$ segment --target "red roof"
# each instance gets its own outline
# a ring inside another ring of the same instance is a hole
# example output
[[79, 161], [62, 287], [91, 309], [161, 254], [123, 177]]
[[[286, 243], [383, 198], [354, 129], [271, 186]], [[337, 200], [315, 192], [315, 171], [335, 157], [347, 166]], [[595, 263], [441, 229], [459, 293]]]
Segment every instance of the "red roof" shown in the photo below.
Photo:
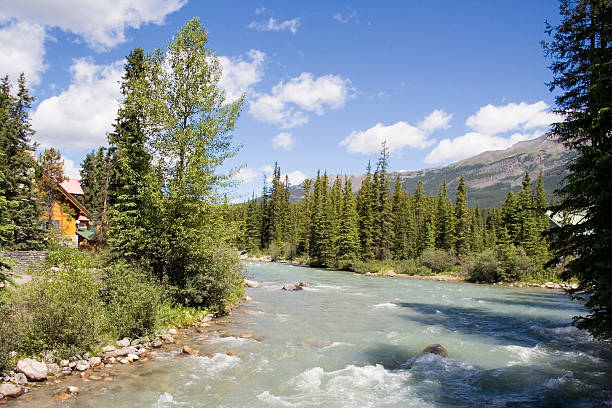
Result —
[[75, 195], [82, 195], [84, 194], [79, 182], [78, 179], [69, 179], [60, 183], [60, 186], [69, 193]]

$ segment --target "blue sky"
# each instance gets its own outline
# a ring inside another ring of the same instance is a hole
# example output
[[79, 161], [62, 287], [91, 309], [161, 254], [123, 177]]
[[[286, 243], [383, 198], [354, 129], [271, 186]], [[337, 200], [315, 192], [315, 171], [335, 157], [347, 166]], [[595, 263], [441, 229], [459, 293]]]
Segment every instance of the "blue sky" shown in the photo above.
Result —
[[333, 173], [362, 173], [369, 159], [376, 160], [383, 139], [391, 149], [391, 170], [411, 170], [442, 165], [492, 149], [502, 149], [518, 141], [540, 136], [556, 118], [550, 112], [554, 101], [545, 84], [551, 78], [540, 42], [546, 39], [544, 22], [558, 22], [557, 0], [520, 1], [328, 1], [110, 0], [102, 2], [24, 0], [0, 3], [0, 72], [14, 77], [24, 70], [37, 101], [31, 116], [41, 147], [58, 147], [66, 159], [67, 173], [74, 176], [85, 154], [105, 142], [105, 135], [115, 117], [123, 59], [137, 45], [147, 50], [164, 45], [186, 21], [198, 15], [209, 32], [209, 46], [219, 55], [225, 72], [221, 85], [230, 100], [245, 91], [248, 98], [235, 132], [235, 142], [244, 146], [227, 167], [244, 166], [237, 177], [242, 183], [233, 194], [237, 199], [261, 191], [262, 179], [276, 160], [294, 183], [315, 175], [318, 168]]

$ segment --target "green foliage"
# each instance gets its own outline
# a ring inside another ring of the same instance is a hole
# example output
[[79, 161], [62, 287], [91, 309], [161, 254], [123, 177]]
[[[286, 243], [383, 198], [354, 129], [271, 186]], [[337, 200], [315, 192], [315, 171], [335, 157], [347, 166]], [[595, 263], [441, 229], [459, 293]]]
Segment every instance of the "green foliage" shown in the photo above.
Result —
[[424, 250], [420, 257], [420, 262], [425, 266], [430, 269], [435, 273], [439, 274], [447, 271], [451, 269], [456, 265], [457, 259], [450, 250], [439, 249], [433, 248], [429, 248]]
[[49, 148], [39, 155], [36, 169], [37, 177], [37, 187], [42, 196], [45, 207], [46, 215], [50, 221], [52, 217], [54, 204], [61, 199], [61, 194], [58, 188], [58, 184], [65, 180], [63, 170], [64, 162], [59, 151], [53, 148]]
[[464, 256], [469, 250], [469, 213], [467, 207], [467, 190], [464, 177], [461, 176], [457, 189], [455, 209], [455, 232], [454, 236], [455, 246], [455, 250], [458, 256]]
[[99, 299], [99, 286], [91, 270], [71, 264], [52, 270], [42, 270], [33, 276], [32, 282], [21, 288], [21, 294], [25, 307], [24, 315], [26, 328], [26, 336], [20, 349], [28, 353], [38, 353], [44, 349], [55, 349], [61, 355], [66, 357], [91, 350], [96, 343], [101, 331], [101, 323], [103, 319], [103, 306]]
[[11, 93], [11, 86], [7, 75], [0, 82], [0, 232], [1, 246], [7, 249], [29, 250], [42, 248], [44, 236], [41, 219], [42, 207], [38, 193], [35, 188], [35, 161], [32, 156], [36, 146], [30, 141], [34, 133], [29, 122], [29, 111], [33, 102], [25, 83], [25, 78], [22, 73], [18, 80], [16, 96]]
[[21, 340], [20, 331], [14, 317], [16, 307], [15, 306], [14, 293], [0, 290], [0, 316], [3, 316], [0, 320], [0, 373], [3, 372], [11, 367], [13, 362], [9, 356], [9, 352], [17, 350]]
[[522, 281], [536, 273], [536, 269], [532, 261], [521, 247], [517, 247], [511, 244], [497, 246], [495, 250], [487, 249], [470, 261], [466, 262], [465, 268], [470, 281], [491, 282], [507, 282]]
[[570, 164], [567, 182], [560, 192], [562, 200], [553, 210], [581, 218], [580, 222], [563, 226], [552, 231], [550, 237], [555, 262], [567, 261], [563, 278], [568, 279], [577, 279], [590, 313], [576, 319], [577, 327], [587, 329], [594, 337], [612, 338], [612, 263], [610, 255], [612, 251], [612, 218], [609, 211], [612, 198], [612, 125], [612, 50], [609, 43], [612, 36], [612, 3], [607, 0], [562, 0], [560, 4], [561, 20], [558, 26], [547, 25], [547, 32], [553, 35], [552, 43], [544, 45], [551, 60], [552, 80], [550, 84], [551, 91], [557, 90], [556, 103], [558, 112], [563, 121], [553, 125], [553, 133], [565, 146], [578, 152], [578, 157]]
[[161, 320], [160, 312], [162, 304], [165, 300], [165, 291], [160, 285], [155, 283], [149, 275], [144, 271], [120, 262], [105, 268], [102, 278], [101, 293], [100, 297], [104, 305], [104, 311], [108, 330], [113, 334], [112, 338], [120, 338], [127, 337], [132, 338], [151, 335], [160, 324]]
[[495, 251], [491, 249], [487, 249], [470, 260], [464, 265], [468, 276], [469, 280], [475, 282], [487, 282], [491, 283], [500, 281], [501, 272], [501, 265], [497, 258]]

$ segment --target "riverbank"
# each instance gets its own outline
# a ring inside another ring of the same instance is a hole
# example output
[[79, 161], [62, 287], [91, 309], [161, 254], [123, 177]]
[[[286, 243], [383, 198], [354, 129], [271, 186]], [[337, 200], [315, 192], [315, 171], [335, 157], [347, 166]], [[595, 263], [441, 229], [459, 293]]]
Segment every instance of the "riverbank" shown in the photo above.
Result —
[[[441, 282], [461, 282], [497, 286], [524, 288], [528, 287], [568, 291], [576, 290], [579, 286], [574, 283], [548, 281], [540, 283], [519, 281], [513, 282], [497, 282], [491, 283], [487, 282], [471, 281], [459, 274], [444, 274], [422, 275], [413, 275], [398, 273], [390, 269], [377, 272], [367, 272], [362, 275], [368, 276], [406, 279], [429, 280]], [[327, 268], [314, 267], [302, 261], [284, 260], [273, 260], [271, 256], [265, 255], [258, 257], [247, 254], [241, 254], [240, 259], [244, 261], [253, 262], [268, 262], [298, 266], [310, 268], [327, 269]]]

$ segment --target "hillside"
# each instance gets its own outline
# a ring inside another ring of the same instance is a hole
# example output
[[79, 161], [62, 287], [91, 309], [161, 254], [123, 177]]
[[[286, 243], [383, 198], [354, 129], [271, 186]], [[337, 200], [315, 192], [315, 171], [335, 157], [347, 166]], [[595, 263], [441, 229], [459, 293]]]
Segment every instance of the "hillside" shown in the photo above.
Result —
[[[468, 204], [472, 207], [477, 205], [482, 208], [493, 207], [498, 207], [505, 197], [510, 187], [517, 191], [521, 183], [525, 170], [528, 170], [535, 181], [541, 169], [544, 175], [544, 184], [548, 194], [552, 198], [554, 190], [560, 186], [567, 173], [566, 167], [575, 153], [566, 150], [563, 146], [544, 135], [532, 140], [520, 142], [504, 150], [488, 151], [467, 159], [446, 166], [414, 171], [391, 173], [389, 178], [393, 181], [399, 175], [406, 190], [414, 193], [418, 181], [422, 179], [426, 191], [430, 193], [437, 193], [441, 183], [446, 180], [448, 185], [449, 195], [453, 198], [460, 176], [464, 175], [468, 189]], [[364, 175], [350, 175], [350, 179], [356, 192], [361, 186]], [[298, 201], [302, 194], [302, 185], [291, 187], [292, 199]], [[335, 176], [330, 176], [331, 183]], [[393, 163], [396, 167], [402, 164]]]

